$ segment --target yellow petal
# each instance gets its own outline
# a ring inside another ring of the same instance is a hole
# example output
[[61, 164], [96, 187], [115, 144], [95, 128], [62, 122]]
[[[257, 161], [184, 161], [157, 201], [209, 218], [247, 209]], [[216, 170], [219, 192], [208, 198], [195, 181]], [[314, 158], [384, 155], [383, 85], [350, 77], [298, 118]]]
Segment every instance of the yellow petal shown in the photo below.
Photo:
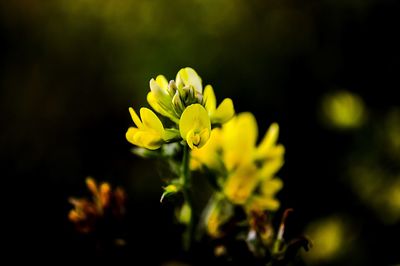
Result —
[[211, 85], [207, 85], [205, 88], [204, 93], [204, 99], [205, 107], [209, 114], [211, 116], [214, 112], [216, 108], [216, 98], [213, 89]]
[[138, 131], [133, 137], [133, 144], [137, 145], [137, 146], [146, 148], [152, 150], [154, 150], [160, 148], [162, 141], [161, 137], [157, 133], [150, 131]]
[[199, 104], [192, 104], [186, 108], [182, 114], [181, 118], [179, 122], [179, 128], [182, 138], [186, 140], [189, 146], [192, 148], [195, 146], [200, 149], [207, 141], [209, 137], [211, 130], [211, 123], [207, 112], [203, 106]]
[[[155, 104], [159, 106], [160, 107], [154, 108], [158, 113], [158, 109], [162, 109], [166, 112], [173, 112], [172, 105], [172, 98], [168, 91], [160, 87], [160, 86], [156, 80], [152, 79], [150, 81], [151, 96], [148, 95], [148, 100], [149, 102], [149, 97], [153, 98], [150, 100], [154, 102], [152, 103], [148, 102], [151, 104], [157, 103]], [[159, 78], [159, 82], [164, 86], [166, 84], [162, 84], [167, 80], [163, 80], [163, 78], [157, 77]]]
[[276, 199], [269, 197], [258, 196], [254, 196], [246, 207], [247, 207], [248, 210], [255, 211], [266, 211], [264, 210], [274, 211], [278, 210], [280, 206], [280, 202]]
[[152, 92], [149, 92], [147, 95], [147, 100], [149, 104], [155, 111], [164, 116], [167, 117], [176, 123], [179, 123], [179, 118], [176, 117], [173, 112], [172, 105], [172, 103], [169, 110], [167, 107], [165, 107], [160, 105], [160, 103]]
[[143, 127], [142, 123], [138, 115], [137, 114], [134, 110], [134, 109], [130, 107], [129, 110], [131, 117], [135, 125], [139, 128]]
[[237, 165], [249, 163], [253, 158], [258, 131], [256, 121], [254, 117], [251, 113], [240, 113], [240, 114], [228, 122], [224, 124], [223, 129], [223, 139], [224, 161], [228, 170], [234, 169]]
[[200, 140], [199, 145], [198, 143], [197, 148], [202, 148], [208, 141], [210, 136], [211, 128], [207, 128], [209, 127], [205, 128], [204, 128], [199, 132]]
[[261, 185], [261, 193], [265, 196], [274, 196], [277, 192], [281, 190], [283, 186], [283, 183], [281, 179], [277, 178], [273, 178], [273, 179], [263, 181]]
[[274, 159], [278, 157], [283, 157], [285, 152], [285, 148], [282, 144], [278, 144], [280, 145], [274, 146], [266, 151], [267, 152], [260, 152], [260, 150], [257, 150], [257, 157], [255, 158], [263, 160]]
[[146, 129], [152, 129], [154, 130], [162, 136], [164, 133], [164, 128], [160, 120], [156, 115], [154, 112], [147, 108], [144, 107], [140, 109], [140, 115], [142, 120], [143, 126]]
[[222, 124], [228, 121], [233, 117], [235, 113], [233, 103], [231, 99], [226, 97], [211, 116], [211, 119], [212, 123], [217, 123]]
[[260, 175], [262, 179], [269, 179], [275, 175], [280, 169], [283, 166], [284, 162], [283, 158], [279, 158], [279, 157], [273, 160], [267, 161], [262, 167], [260, 171]]
[[231, 201], [236, 204], [244, 204], [251, 195], [259, 182], [259, 179], [257, 173], [257, 169], [255, 165], [251, 164], [250, 165], [242, 166], [239, 168], [232, 174], [228, 177], [224, 185], [224, 193], [227, 197]]
[[159, 86], [161, 88], [165, 91], [167, 91], [168, 87], [168, 82], [166, 78], [162, 75], [158, 75], [155, 80], [156, 82]]
[[193, 129], [191, 130], [190, 130], [186, 136], [186, 138], [185, 138], [187, 142], [187, 143], [191, 149], [193, 149], [195, 144], [196, 148], [200, 141], [200, 137], [197, 133], [196, 135]]
[[222, 161], [219, 154], [221, 147], [221, 130], [218, 128], [216, 128], [211, 131], [210, 137], [206, 144], [202, 148], [196, 149], [191, 151], [191, 169], [198, 169], [203, 165], [212, 170], [220, 170], [223, 166], [221, 165]]
[[210, 130], [208, 128], [204, 128], [199, 132], [197, 132], [193, 129], [189, 131], [186, 137], [186, 140], [188, 144], [191, 149], [203, 147], [207, 142], [209, 138], [210, 134]]
[[140, 130], [138, 128], [130, 127], [129, 127], [126, 133], [126, 135], [125, 135], [127, 140], [131, 143], [135, 145], [137, 145], [134, 142], [134, 138], [135, 134]]
[[162, 141], [161, 136], [153, 130], [147, 131], [149, 130], [141, 130], [137, 128], [131, 127], [130, 127], [126, 133], [126, 139], [131, 143], [137, 146], [145, 148], [152, 150], [158, 149], [161, 145]]
[[[155, 97], [161, 101], [165, 100], [165, 98], [169, 96], [168, 92], [162, 88], [156, 80], [152, 79], [151, 79], [149, 83], [150, 85], [150, 91], [154, 93]], [[160, 78], [160, 82], [162, 85], [162, 78]]]
[[261, 156], [266, 153], [276, 144], [279, 134], [279, 125], [276, 123], [272, 123], [274, 124], [271, 124], [263, 139], [259, 145], [257, 149], [257, 153]]
[[202, 88], [202, 81], [200, 77], [198, 75], [195, 70], [189, 67], [185, 67], [187, 68], [182, 68], [178, 73], [176, 77], [176, 83], [179, 89], [180, 88], [186, 86], [193, 86], [196, 91], [200, 93], [202, 93], [203, 89]]

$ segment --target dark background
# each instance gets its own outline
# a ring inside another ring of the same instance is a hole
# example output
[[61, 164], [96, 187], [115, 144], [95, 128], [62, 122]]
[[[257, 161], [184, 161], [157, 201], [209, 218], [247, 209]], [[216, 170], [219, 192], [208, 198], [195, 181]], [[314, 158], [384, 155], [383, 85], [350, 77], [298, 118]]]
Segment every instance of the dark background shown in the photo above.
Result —
[[[190, 66], [196, 69], [205, 84], [212, 84], [219, 100], [228, 97], [232, 98], [237, 112], [252, 111], [257, 118], [261, 136], [271, 122], [277, 121], [281, 127], [280, 142], [286, 146], [286, 163], [280, 174], [286, 185], [280, 195], [283, 207], [292, 207], [296, 210], [289, 222], [288, 234], [300, 235], [308, 224], [315, 219], [337, 213], [349, 218], [358, 233], [352, 249], [339, 260], [330, 264], [351, 265], [386, 265], [399, 263], [398, 246], [398, 222], [385, 223], [365, 204], [359, 199], [346, 182], [344, 158], [355, 149], [371, 145], [373, 132], [368, 129], [355, 133], [338, 133], [323, 127], [319, 119], [321, 97], [336, 88], [349, 90], [361, 96], [372, 115], [368, 125], [378, 123], [381, 116], [400, 103], [397, 93], [399, 86], [399, 2], [390, 0], [250, 1], [241, 0], [169, 1], [98, 1], [94, 0], [24, 1], [0, 2], [0, 52], [0, 111], [1, 115], [0, 148], [5, 209], [1, 217], [11, 225], [3, 228], [11, 237], [7, 245], [18, 252], [16, 257], [47, 261], [55, 255], [60, 261], [104, 258], [136, 264], [144, 258], [147, 266], [179, 258], [179, 231], [172, 222], [172, 210], [169, 204], [159, 205], [162, 189], [156, 161], [139, 159], [130, 153], [131, 145], [124, 139], [125, 132], [132, 122], [127, 109], [132, 106], [137, 110], [144, 105], [150, 79], [161, 73], [172, 80], [180, 68]], [[98, 254], [92, 240], [76, 234], [66, 216], [71, 207], [67, 197], [86, 195], [84, 180], [87, 175], [124, 187], [128, 193], [127, 218], [121, 231], [129, 243], [122, 251]]]

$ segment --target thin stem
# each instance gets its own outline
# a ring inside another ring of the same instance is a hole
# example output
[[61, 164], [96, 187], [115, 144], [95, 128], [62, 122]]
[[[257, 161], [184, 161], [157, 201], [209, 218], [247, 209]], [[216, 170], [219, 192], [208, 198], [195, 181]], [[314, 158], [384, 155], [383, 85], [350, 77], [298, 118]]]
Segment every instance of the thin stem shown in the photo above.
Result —
[[183, 191], [185, 202], [188, 206], [190, 211], [189, 221], [185, 232], [183, 238], [183, 243], [185, 251], [189, 251], [191, 246], [194, 232], [194, 219], [193, 202], [191, 188], [191, 183], [190, 160], [190, 148], [186, 143], [183, 147], [182, 173], [183, 183]]

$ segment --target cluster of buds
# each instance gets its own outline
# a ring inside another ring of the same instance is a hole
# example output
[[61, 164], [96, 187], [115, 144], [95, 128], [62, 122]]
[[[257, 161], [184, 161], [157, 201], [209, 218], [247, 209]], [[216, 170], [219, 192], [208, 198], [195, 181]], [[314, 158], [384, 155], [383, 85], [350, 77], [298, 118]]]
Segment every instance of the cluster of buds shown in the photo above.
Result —
[[126, 133], [126, 137], [128, 141], [137, 146], [151, 150], [156, 150], [166, 143], [175, 142], [185, 140], [191, 149], [199, 148], [203, 147], [209, 138], [212, 127], [222, 124], [228, 121], [233, 117], [235, 113], [232, 100], [228, 98], [224, 99], [221, 104], [217, 107], [215, 94], [211, 85], [207, 85], [203, 92], [202, 80], [193, 69], [188, 67], [180, 70], [177, 75], [175, 80], [168, 81], [162, 74], [150, 80], [150, 91], [147, 96], [147, 100], [151, 107], [159, 114], [168, 118], [176, 124], [171, 128], [165, 129], [161, 121], [153, 111], [147, 108], [141, 108], [140, 113], [140, 119], [132, 107], [130, 110], [131, 115], [136, 127], [130, 127]]

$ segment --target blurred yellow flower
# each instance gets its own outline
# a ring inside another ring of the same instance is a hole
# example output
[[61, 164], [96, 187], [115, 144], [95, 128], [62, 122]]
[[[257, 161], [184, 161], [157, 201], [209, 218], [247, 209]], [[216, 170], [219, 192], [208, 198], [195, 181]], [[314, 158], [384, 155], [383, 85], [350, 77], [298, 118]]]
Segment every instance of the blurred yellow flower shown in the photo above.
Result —
[[224, 232], [221, 230], [221, 226], [228, 221], [233, 214], [233, 210], [232, 205], [229, 205], [227, 201], [220, 195], [216, 195], [207, 207], [205, 220], [205, 224], [207, 232], [211, 237], [217, 238], [223, 236]]
[[330, 262], [336, 258], [342, 255], [348, 248], [351, 241], [354, 237], [354, 233], [349, 233], [351, 232], [348, 227], [343, 221], [344, 221], [342, 217], [334, 217], [323, 218], [312, 223], [308, 226], [306, 230], [306, 234], [312, 239], [313, 243], [313, 249], [309, 252], [304, 254], [304, 258], [308, 264], [313, 265], [318, 265], [324, 262]]
[[222, 183], [222, 190], [225, 196], [234, 204], [245, 205], [247, 210], [269, 210], [274, 211], [279, 208], [279, 201], [275, 198], [275, 194], [281, 189], [283, 185], [282, 181], [274, 176], [284, 163], [283, 156], [285, 151], [283, 145], [277, 144], [279, 132], [279, 126], [275, 122], [271, 125], [259, 145], [256, 145], [258, 134], [257, 122], [251, 113], [240, 113], [222, 126], [222, 129], [213, 129], [209, 142], [203, 148], [192, 151], [192, 160], [191, 165], [192, 169], [197, 169], [204, 166], [217, 173], [225, 173]]
[[277, 178], [263, 180], [260, 186], [260, 194], [252, 196], [246, 206], [247, 211], [250, 212], [254, 211], [257, 212], [266, 210], [275, 211], [280, 208], [280, 203], [275, 197], [276, 193], [282, 189], [283, 183], [281, 179]]
[[[264, 209], [275, 210], [279, 207], [279, 202], [274, 197], [276, 192], [280, 190], [282, 186], [276, 185], [278, 181], [272, 181], [271, 179], [282, 166], [283, 162], [284, 147], [276, 144], [279, 132], [279, 126], [275, 123], [272, 124], [265, 135], [259, 146], [256, 146], [258, 131], [256, 120], [251, 113], [241, 113], [223, 126], [223, 159], [229, 174], [224, 186], [224, 192], [231, 201], [237, 204], [245, 204], [250, 199], [251, 204], [260, 206]], [[261, 185], [260, 194], [253, 193], [258, 185]], [[269, 186], [276, 188], [268, 192]]]
[[224, 184], [223, 191], [227, 198], [232, 202], [236, 204], [245, 204], [255, 189], [259, 182], [258, 170], [255, 164], [251, 163], [247, 165], [243, 165], [239, 167], [232, 173], [228, 177]]
[[358, 128], [365, 122], [366, 118], [366, 110], [365, 105], [362, 99], [357, 95], [345, 90], [337, 91], [326, 96], [325, 97], [322, 102], [323, 119], [329, 126], [340, 129], [347, 129]]
[[229, 172], [233, 170], [240, 165], [244, 165], [252, 163], [254, 158], [255, 151], [255, 147], [258, 135], [258, 130], [256, 121], [253, 114], [247, 112], [245, 113], [241, 113], [232, 119], [227, 123], [223, 126], [222, 130], [223, 140], [222, 144], [223, 152], [223, 160]]

